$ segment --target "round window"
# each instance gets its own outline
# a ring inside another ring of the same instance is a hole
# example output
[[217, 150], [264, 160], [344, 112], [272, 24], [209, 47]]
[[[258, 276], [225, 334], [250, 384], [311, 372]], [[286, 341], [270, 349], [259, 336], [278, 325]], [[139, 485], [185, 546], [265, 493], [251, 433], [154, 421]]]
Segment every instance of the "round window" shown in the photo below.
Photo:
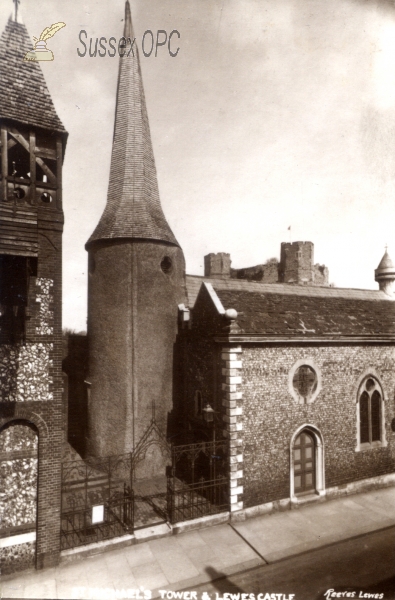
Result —
[[293, 388], [300, 398], [302, 398], [305, 403], [309, 402], [309, 401], [317, 390], [318, 380], [317, 375], [313, 368], [307, 365], [301, 365], [295, 372], [293, 378]]
[[172, 269], [172, 261], [169, 256], [165, 256], [162, 260], [160, 266], [161, 266], [161, 270], [166, 274], [170, 273]]

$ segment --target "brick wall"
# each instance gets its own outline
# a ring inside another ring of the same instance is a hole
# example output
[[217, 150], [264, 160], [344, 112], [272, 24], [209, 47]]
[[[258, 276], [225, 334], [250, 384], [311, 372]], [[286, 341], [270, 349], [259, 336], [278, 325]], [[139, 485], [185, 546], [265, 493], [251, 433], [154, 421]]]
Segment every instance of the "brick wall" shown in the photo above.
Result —
[[[201, 391], [204, 405], [207, 401], [217, 412], [217, 417], [221, 422], [221, 432], [229, 441], [229, 473], [236, 473], [230, 483], [232, 504], [236, 510], [290, 497], [290, 450], [291, 440], [297, 429], [307, 424], [319, 431], [323, 441], [325, 478], [323, 488], [345, 485], [352, 482], [393, 472], [395, 468], [395, 434], [390, 427], [395, 415], [394, 398], [395, 392], [394, 347], [382, 345], [333, 345], [314, 347], [290, 345], [272, 346], [241, 344], [226, 344], [214, 341], [214, 335], [226, 335], [226, 324], [213, 305], [207, 291], [202, 288], [193, 311], [191, 329], [180, 332], [178, 343], [180, 350], [180, 368], [183, 373], [182, 399], [179, 404], [185, 427], [190, 426], [197, 436], [204, 434], [204, 428], [194, 417], [194, 397], [196, 390]], [[386, 446], [357, 451], [357, 402], [359, 381], [368, 372], [377, 376], [384, 392], [384, 409]], [[312, 364], [320, 376], [321, 390], [312, 402], [304, 404], [290, 392], [290, 372], [296, 362], [305, 360]]]
[[16, 420], [35, 425], [38, 432], [38, 481], [36, 523], [36, 543], [26, 542], [14, 546], [10, 545], [3, 547], [1, 555], [5, 570], [17, 571], [30, 565], [32, 548], [36, 551], [34, 559], [37, 569], [55, 565], [59, 562], [60, 542], [60, 533], [61, 459], [63, 438], [62, 371], [61, 367], [62, 355], [61, 311], [62, 297], [62, 245], [63, 213], [55, 207], [37, 207], [38, 219], [38, 248], [37, 275], [30, 277], [26, 327], [26, 343], [12, 345], [8, 344], [0, 346], [0, 429]]
[[[169, 415], [173, 406], [173, 351], [177, 330], [178, 304], [185, 303], [185, 261], [181, 250], [178, 246], [152, 241], [116, 240], [96, 243], [89, 246], [90, 268], [88, 294], [88, 325], [90, 398], [88, 402], [88, 426], [87, 453], [94, 456], [105, 456], [130, 452], [137, 448], [150, 428], [154, 411], [161, 437], [168, 433]], [[164, 473], [169, 457], [157, 453], [156, 463], [146, 460], [146, 476], [151, 476], [153, 467], [157, 476]], [[165, 258], [172, 266], [168, 271], [160, 266]], [[161, 439], [155, 440], [157, 448], [161, 450]], [[144, 468], [141, 464], [138, 475], [144, 476]]]
[[[311, 347], [256, 347], [244, 346], [242, 354], [244, 471], [244, 506], [246, 507], [290, 497], [290, 449], [291, 437], [298, 428], [306, 423], [315, 426], [322, 434], [325, 457], [325, 488], [336, 486], [358, 480], [391, 472], [395, 467], [395, 434], [391, 432], [390, 423], [394, 416], [395, 373], [393, 367], [395, 355], [394, 348], [381, 346]], [[368, 368], [379, 374], [385, 395], [385, 418], [387, 447], [356, 452], [357, 432], [357, 386], [360, 377]], [[322, 389], [312, 404], [299, 404], [289, 392], [289, 372], [298, 359], [311, 359], [321, 372]]]

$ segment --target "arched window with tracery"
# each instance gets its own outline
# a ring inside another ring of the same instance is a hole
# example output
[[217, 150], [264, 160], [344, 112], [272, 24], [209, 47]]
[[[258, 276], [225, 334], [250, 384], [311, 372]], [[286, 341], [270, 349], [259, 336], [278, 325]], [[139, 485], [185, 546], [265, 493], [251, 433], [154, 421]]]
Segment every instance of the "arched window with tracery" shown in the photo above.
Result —
[[359, 420], [359, 441], [360, 445], [379, 445], [382, 441], [382, 403], [383, 397], [380, 385], [374, 377], [368, 377], [363, 382], [360, 388], [358, 398], [359, 408], [358, 406]]

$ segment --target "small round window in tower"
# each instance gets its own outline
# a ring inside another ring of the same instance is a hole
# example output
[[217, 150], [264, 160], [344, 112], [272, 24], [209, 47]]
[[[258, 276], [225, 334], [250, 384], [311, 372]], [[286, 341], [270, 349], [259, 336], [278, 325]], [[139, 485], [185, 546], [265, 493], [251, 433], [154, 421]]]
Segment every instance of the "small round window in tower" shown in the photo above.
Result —
[[41, 201], [47, 204], [51, 203], [52, 201], [52, 197], [49, 193], [45, 192], [43, 193], [42, 193], [40, 197]]
[[160, 265], [163, 272], [163, 273], [168, 274], [172, 271], [172, 268], [173, 264], [171, 259], [167, 256], [165, 256], [162, 260]]
[[293, 387], [296, 393], [303, 399], [304, 403], [308, 403], [314, 394], [317, 389], [318, 382], [317, 375], [313, 368], [307, 365], [301, 365], [295, 372], [293, 378]]

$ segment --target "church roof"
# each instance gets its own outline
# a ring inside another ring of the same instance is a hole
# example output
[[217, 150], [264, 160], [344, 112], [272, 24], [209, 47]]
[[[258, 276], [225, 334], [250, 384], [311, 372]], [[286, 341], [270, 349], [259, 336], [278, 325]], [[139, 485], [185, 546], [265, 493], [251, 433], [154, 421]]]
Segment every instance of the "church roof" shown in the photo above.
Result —
[[10, 18], [0, 38], [0, 80], [1, 84], [0, 105], [0, 119], [7, 119], [64, 133], [65, 130], [56, 112], [39, 63], [32, 61], [27, 62], [23, 61], [24, 55], [34, 47], [30, 39], [25, 25]]
[[[281, 284], [263, 284], [230, 280], [217, 280], [205, 278], [194, 278], [188, 276], [187, 287], [190, 301], [195, 290], [197, 279], [200, 287], [203, 279], [212, 286], [213, 292], [212, 298], [217, 309], [221, 308], [220, 313], [228, 309], [235, 309], [238, 314], [236, 322], [240, 330], [240, 335], [246, 335], [287, 338], [359, 338], [363, 337], [368, 338], [382, 337], [394, 339], [395, 333], [395, 303], [382, 291], [333, 288], [322, 288]], [[219, 326], [217, 331], [211, 333], [220, 333], [223, 326]]]
[[[158, 185], [140, 66], [137, 46], [135, 43], [132, 53], [128, 44], [125, 56], [120, 58], [114, 133], [107, 204], [98, 225], [88, 241], [87, 246], [95, 241], [119, 238], [138, 238], [163, 241], [178, 245], [164, 215], [160, 202]], [[124, 38], [134, 40], [129, 1], [127, 0], [125, 11], [125, 25]]]
[[190, 275], [186, 275], [186, 282], [189, 308], [193, 307], [203, 282], [211, 283], [215, 289], [252, 292], [265, 293], [275, 293], [284, 295], [317, 297], [330, 298], [338, 298], [376, 301], [381, 300], [390, 301], [388, 295], [381, 291], [346, 288], [338, 288], [277, 283], [263, 283], [237, 279], [219, 279], [202, 276]]

